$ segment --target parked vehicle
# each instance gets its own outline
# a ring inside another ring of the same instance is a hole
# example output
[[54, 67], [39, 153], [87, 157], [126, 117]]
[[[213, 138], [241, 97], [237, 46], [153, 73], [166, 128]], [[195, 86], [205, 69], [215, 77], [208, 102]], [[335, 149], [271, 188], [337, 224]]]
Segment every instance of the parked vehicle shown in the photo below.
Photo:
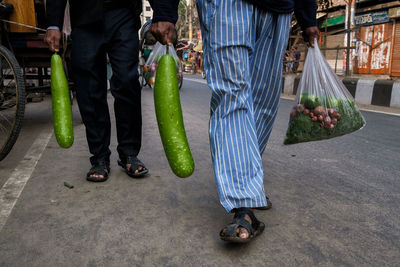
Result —
[[[39, 20], [46, 17], [45, 14], [44, 2], [39, 0], [31, 1], [22, 1], [16, 2], [18, 6], [13, 6], [0, 0], [0, 161], [5, 158], [12, 148], [18, 137], [24, 116], [26, 99], [28, 95], [38, 93], [50, 93], [50, 77], [49, 73], [51, 53], [47, 44], [43, 42], [45, 30], [39, 27], [45, 27], [45, 22]], [[64, 34], [61, 44], [60, 55], [62, 56], [65, 70], [68, 76], [68, 72], [70, 49], [70, 43]], [[27, 25], [19, 21], [18, 25], [12, 20], [17, 9], [19, 11], [18, 15], [28, 17], [36, 22], [36, 26]]]

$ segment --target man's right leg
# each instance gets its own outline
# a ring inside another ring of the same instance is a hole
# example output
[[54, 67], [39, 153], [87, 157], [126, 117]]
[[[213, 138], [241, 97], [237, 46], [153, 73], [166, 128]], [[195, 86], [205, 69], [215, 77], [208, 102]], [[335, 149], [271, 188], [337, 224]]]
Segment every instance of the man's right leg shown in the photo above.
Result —
[[107, 101], [107, 83], [106, 56], [103, 42], [103, 29], [97, 25], [89, 25], [91, 26], [78, 27], [74, 28], [72, 35], [72, 54], [71, 59], [74, 84], [76, 89], [78, 103], [82, 119], [86, 129], [86, 135], [90, 153], [93, 155], [90, 159], [92, 165], [102, 161], [109, 162], [109, 158], [111, 153], [109, 149], [110, 139], [110, 119]]

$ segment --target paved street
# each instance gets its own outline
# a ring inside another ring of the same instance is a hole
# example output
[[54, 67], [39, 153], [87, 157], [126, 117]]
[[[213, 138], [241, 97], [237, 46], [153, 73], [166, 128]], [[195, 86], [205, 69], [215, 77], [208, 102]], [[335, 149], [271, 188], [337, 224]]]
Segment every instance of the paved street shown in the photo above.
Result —
[[[7, 158], [0, 163], [0, 188], [32, 158], [27, 154], [33, 144], [43, 148], [37, 163], [18, 200], [0, 232], [0, 266], [395, 266], [400, 264], [400, 116], [362, 111], [368, 123], [363, 129], [349, 135], [324, 141], [284, 146], [283, 141], [293, 101], [282, 99], [277, 119], [266, 151], [263, 157], [266, 189], [274, 205], [270, 211], [256, 211], [257, 217], [267, 225], [264, 233], [253, 242], [244, 245], [226, 244], [218, 238], [220, 229], [232, 219], [220, 206], [211, 163], [208, 138], [209, 90], [199, 76], [187, 75], [181, 91], [181, 98], [187, 134], [196, 166], [194, 174], [186, 179], [177, 178], [170, 170], [164, 154], [157, 128], [151, 88], [144, 88], [142, 98], [143, 122], [143, 145], [139, 158], [149, 167], [150, 175], [143, 179], [130, 179], [117, 165], [115, 127], [112, 138], [111, 176], [107, 182], [98, 184], [87, 182], [85, 176], [90, 167], [84, 128], [80, 120], [76, 104], [74, 104], [75, 144], [69, 149], [60, 149], [52, 135], [51, 103], [49, 97], [42, 102], [28, 104], [22, 131], [16, 145]], [[64, 181], [73, 184], [73, 189], [65, 188]], [[112, 112], [112, 96], [109, 94], [110, 111]]]

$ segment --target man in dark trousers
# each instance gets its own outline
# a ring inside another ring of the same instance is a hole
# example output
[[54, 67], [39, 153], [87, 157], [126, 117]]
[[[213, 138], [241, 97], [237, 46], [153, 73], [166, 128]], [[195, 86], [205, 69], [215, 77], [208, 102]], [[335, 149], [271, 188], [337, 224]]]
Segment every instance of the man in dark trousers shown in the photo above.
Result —
[[[111, 126], [107, 100], [107, 67], [106, 54], [108, 54], [113, 72], [111, 83], [111, 92], [114, 98], [114, 108], [116, 120], [119, 159], [118, 163], [130, 177], [143, 177], [148, 171], [144, 164], [137, 158], [141, 145], [141, 129], [142, 125], [141, 110], [141, 90], [138, 78], [138, 66], [139, 48], [138, 31], [140, 27], [140, 14], [142, 10], [142, 0], [69, 0], [72, 31], [72, 52], [71, 56], [72, 76], [76, 90], [78, 103], [82, 119], [86, 129], [86, 134], [89, 150], [92, 155], [90, 161], [92, 166], [85, 179], [94, 182], [102, 182], [107, 180], [110, 170], [110, 142]], [[46, 0], [48, 28], [45, 39], [51, 50], [57, 52], [59, 48], [65, 8], [67, 0]], [[165, 21], [172, 24], [177, 21], [177, 15], [170, 15], [172, 10], [177, 8], [178, 0], [173, 0], [166, 6], [163, 0], [152, 1], [154, 12], [153, 21], [161, 27]], [[164, 16], [166, 11], [169, 16]]]

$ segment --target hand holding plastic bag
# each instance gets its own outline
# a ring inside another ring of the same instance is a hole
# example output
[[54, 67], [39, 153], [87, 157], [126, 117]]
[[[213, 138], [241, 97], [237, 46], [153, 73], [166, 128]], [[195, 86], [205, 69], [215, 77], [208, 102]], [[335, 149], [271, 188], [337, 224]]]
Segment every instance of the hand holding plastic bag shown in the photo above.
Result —
[[315, 41], [315, 48], [309, 48], [302, 75], [297, 92], [296, 99], [296, 104], [290, 113], [290, 118], [285, 140], [283, 144], [290, 144], [327, 139], [347, 134], [362, 128], [366, 123], [355, 103], [353, 98], [342, 82], [332, 70], [320, 51], [316, 39]]
[[[143, 74], [146, 81], [151, 87], [153, 87], [155, 82], [156, 72], [158, 65], [158, 63], [162, 56], [166, 54], [166, 45], [162, 45], [161, 43], [157, 42], [154, 47], [154, 48], [146, 62], [143, 69]], [[182, 71], [180, 68], [180, 62], [179, 58], [176, 53], [174, 48], [171, 44], [168, 48], [168, 52], [175, 60], [177, 68], [177, 71], [178, 75], [182, 75]]]

